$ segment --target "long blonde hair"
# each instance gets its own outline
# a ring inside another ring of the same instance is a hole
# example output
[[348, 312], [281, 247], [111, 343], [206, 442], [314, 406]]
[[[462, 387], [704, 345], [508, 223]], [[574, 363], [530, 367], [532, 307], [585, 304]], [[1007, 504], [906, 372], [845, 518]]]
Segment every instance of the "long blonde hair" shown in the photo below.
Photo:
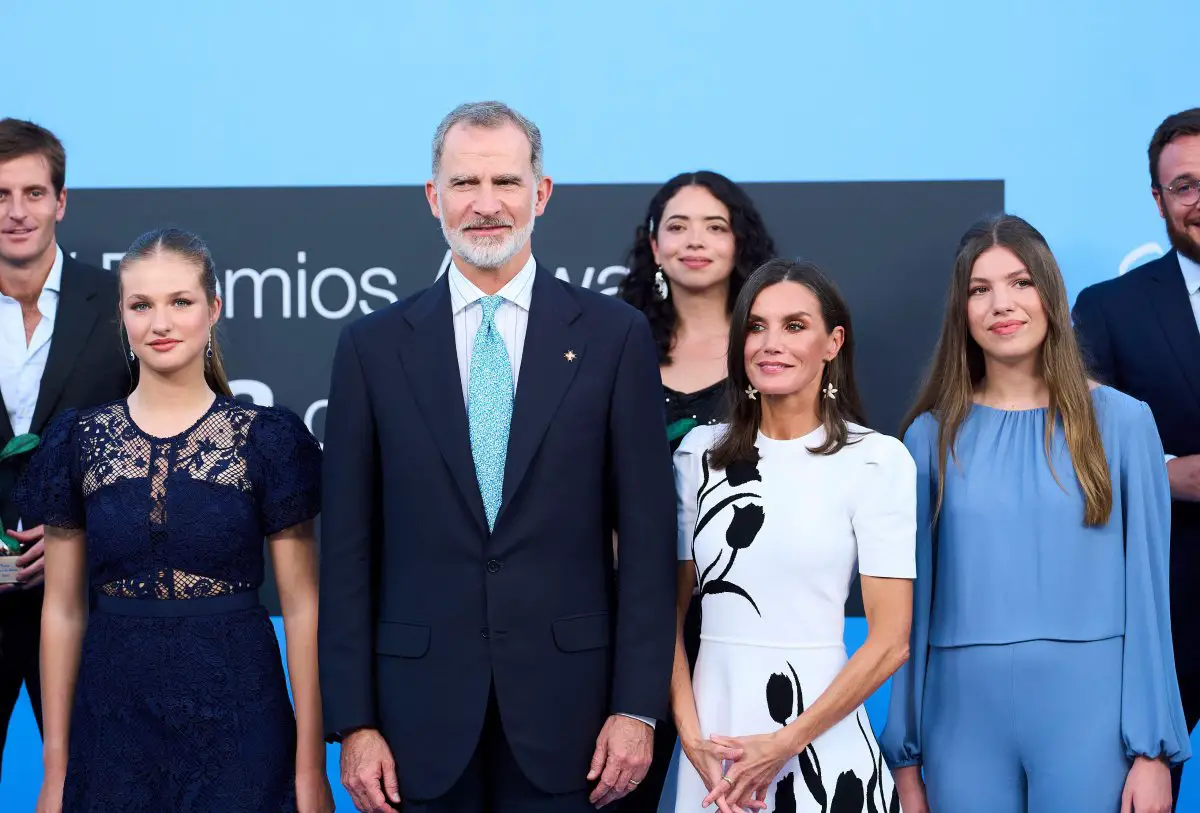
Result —
[[992, 247], [1005, 247], [1020, 259], [1031, 277], [1047, 316], [1048, 331], [1040, 352], [1040, 371], [1050, 392], [1044, 439], [1045, 453], [1053, 475], [1051, 452], [1057, 421], [1061, 417], [1067, 447], [1085, 499], [1084, 523], [1089, 526], [1105, 525], [1112, 513], [1112, 481], [1102, 443], [1084, 363], [1072, 327], [1067, 295], [1061, 273], [1044, 237], [1027, 221], [1012, 215], [1003, 215], [974, 224], [964, 235], [958, 247], [941, 331], [927, 378], [904, 424], [904, 431], [923, 413], [930, 412], [938, 421], [938, 491], [934, 516], [939, 514], [943, 501], [947, 455], [953, 455], [957, 436], [972, 407], [975, 391], [986, 373], [983, 351], [971, 336], [965, 316], [972, 269], [979, 256]]

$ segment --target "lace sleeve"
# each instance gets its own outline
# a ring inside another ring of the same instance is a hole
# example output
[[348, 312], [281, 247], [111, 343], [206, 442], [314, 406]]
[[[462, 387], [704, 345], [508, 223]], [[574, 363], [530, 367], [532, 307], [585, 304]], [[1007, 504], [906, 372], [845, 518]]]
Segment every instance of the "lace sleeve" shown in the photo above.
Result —
[[75, 442], [76, 410], [67, 410], [51, 421], [41, 435], [39, 443], [18, 481], [12, 496], [20, 511], [23, 522], [26, 528], [43, 524], [57, 527], [75, 529], [84, 528], [84, 513], [78, 473], [77, 447]]
[[320, 511], [320, 484], [322, 453], [319, 444], [296, 414], [282, 407], [265, 408], [255, 420], [251, 430], [249, 447], [251, 470], [256, 472], [255, 486], [263, 535], [270, 535], [314, 518]]

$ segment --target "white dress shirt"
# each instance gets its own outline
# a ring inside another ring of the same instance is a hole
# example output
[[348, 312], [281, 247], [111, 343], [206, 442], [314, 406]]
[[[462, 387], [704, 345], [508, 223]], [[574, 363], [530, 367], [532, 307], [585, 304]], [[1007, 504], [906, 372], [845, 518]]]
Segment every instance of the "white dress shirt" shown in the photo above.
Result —
[[[524, 346], [536, 267], [535, 259], [531, 256], [525, 265], [497, 294], [505, 300], [496, 310], [494, 320], [511, 359], [514, 391], [517, 385]], [[448, 273], [455, 338], [464, 403], [468, 400], [471, 354], [473, 350], [475, 338], [482, 321], [482, 305], [477, 301], [486, 295], [460, 272], [455, 264], [451, 263]]]
[[[536, 274], [536, 261], [532, 255], [519, 272], [497, 292], [504, 300], [497, 309], [494, 318], [511, 360], [514, 392], [518, 384], [520, 367], [524, 348], [534, 281]], [[451, 301], [456, 348], [464, 401], [468, 402], [471, 354], [473, 350], [475, 337], [482, 322], [482, 307], [477, 300], [487, 295], [462, 274], [453, 261], [447, 272]], [[621, 714], [654, 727], [654, 720], [630, 714]]]
[[1192, 309], [1196, 319], [1198, 331], [1200, 328], [1200, 264], [1184, 256], [1177, 254], [1179, 262], [1189, 296]]
[[30, 429], [44, 371], [49, 354], [60, 291], [63, 265], [63, 253], [60, 247], [56, 247], [55, 259], [36, 304], [42, 318], [34, 329], [31, 340], [27, 343], [21, 302], [0, 292], [0, 389], [14, 435], [26, 434]]

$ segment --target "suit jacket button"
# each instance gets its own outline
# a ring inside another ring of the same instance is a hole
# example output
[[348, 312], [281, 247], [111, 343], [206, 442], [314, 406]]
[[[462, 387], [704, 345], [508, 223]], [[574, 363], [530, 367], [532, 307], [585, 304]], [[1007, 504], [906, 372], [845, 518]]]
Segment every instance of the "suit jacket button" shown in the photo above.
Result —
[[497, 560], [492, 559], [487, 562], [486, 567], [489, 573], [496, 573], [500, 571], [502, 567], [502, 563]]

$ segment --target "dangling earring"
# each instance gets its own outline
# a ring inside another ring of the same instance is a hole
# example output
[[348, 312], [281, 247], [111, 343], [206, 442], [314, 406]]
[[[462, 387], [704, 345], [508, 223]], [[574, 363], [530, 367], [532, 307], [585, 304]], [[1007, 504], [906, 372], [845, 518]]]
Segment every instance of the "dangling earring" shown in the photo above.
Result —
[[836, 395], [839, 389], [833, 386], [832, 375], [822, 391], [826, 398], [832, 400], [836, 399]]
[[130, 361], [135, 361], [136, 357], [134, 352], [131, 348], [129, 352], [129, 357]]
[[654, 285], [657, 298], [661, 301], [667, 300], [669, 296], [669, 290], [667, 280], [660, 265], [654, 276]]
[[210, 328], [210, 336], [209, 334], [206, 350], [206, 358], [210, 359], [213, 357], [212, 340], [212, 333]]
[[747, 396], [749, 400], [756, 400], [756, 397], [759, 391], [751, 384], [747, 387], [745, 391]]

